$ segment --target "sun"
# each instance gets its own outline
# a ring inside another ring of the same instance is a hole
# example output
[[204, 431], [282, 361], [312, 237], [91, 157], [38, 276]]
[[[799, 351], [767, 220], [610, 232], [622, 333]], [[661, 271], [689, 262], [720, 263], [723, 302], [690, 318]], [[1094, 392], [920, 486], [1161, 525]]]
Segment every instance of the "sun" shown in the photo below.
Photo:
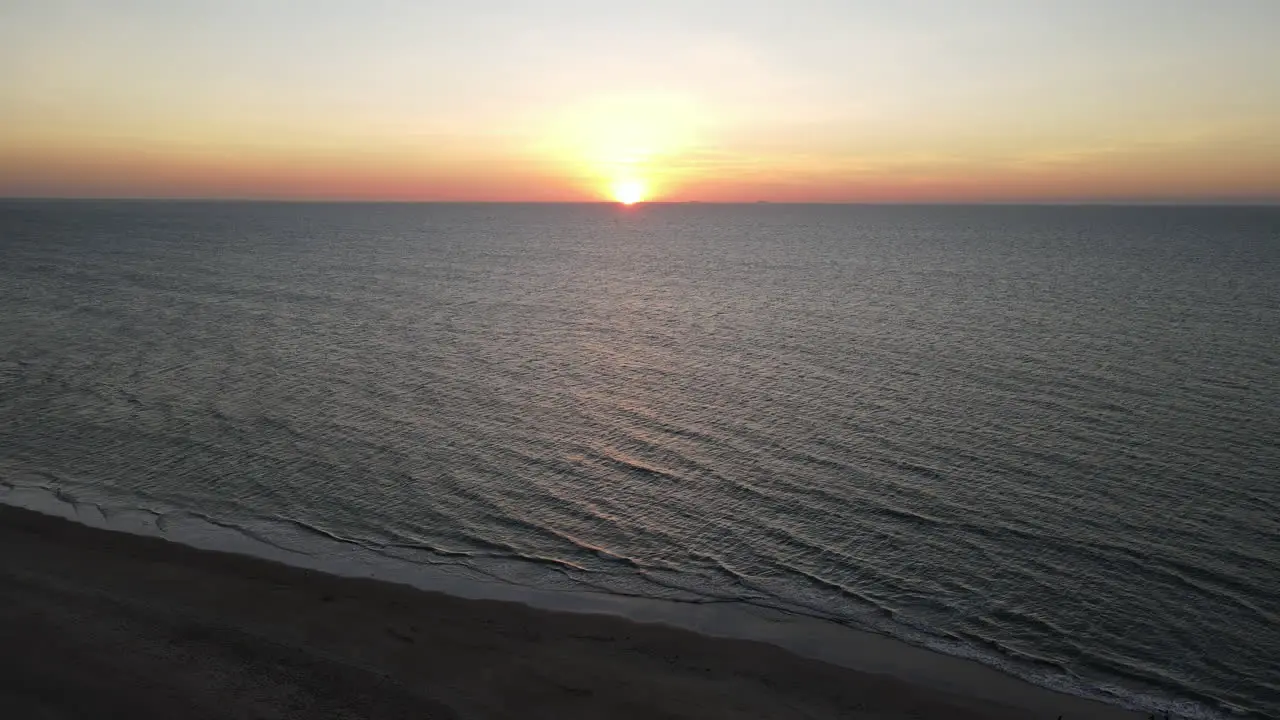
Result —
[[646, 194], [646, 187], [642, 182], [635, 180], [617, 181], [612, 188], [613, 195], [616, 201], [624, 205], [631, 205], [644, 201]]

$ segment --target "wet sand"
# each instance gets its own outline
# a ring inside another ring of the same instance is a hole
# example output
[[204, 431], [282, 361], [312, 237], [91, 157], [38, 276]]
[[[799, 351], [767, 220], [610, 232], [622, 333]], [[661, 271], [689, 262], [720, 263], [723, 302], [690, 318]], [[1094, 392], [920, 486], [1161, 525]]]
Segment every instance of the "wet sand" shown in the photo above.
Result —
[[0, 506], [0, 718], [837, 718], [997, 720], [1130, 718], [1143, 716], [1005, 679], [964, 692], [807, 659], [770, 644], [714, 637], [607, 615], [554, 612], [503, 601], [465, 599], [372, 580], [340, 577], [231, 554], [199, 550], [163, 540], [97, 529], [22, 509]]

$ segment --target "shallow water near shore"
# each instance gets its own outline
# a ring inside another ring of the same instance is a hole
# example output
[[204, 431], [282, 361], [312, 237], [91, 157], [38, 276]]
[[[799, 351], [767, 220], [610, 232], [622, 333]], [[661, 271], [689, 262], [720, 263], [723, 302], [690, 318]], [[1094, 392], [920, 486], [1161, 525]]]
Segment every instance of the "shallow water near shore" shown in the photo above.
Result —
[[1167, 706], [1161, 698], [1143, 697], [1114, 688], [1095, 692], [1078, 685], [1058, 683], [1048, 676], [1042, 688], [973, 660], [924, 649], [887, 636], [856, 630], [847, 625], [748, 603], [694, 603], [577, 589], [550, 589], [535, 582], [511, 583], [427, 556], [412, 558], [392, 557], [331, 539], [296, 533], [287, 526], [265, 524], [252, 528], [235, 528], [180, 511], [161, 514], [73, 499], [65, 493], [33, 487], [0, 486], [0, 504], [63, 518], [94, 528], [157, 538], [205, 550], [233, 553], [341, 576], [373, 579], [469, 599], [515, 602], [551, 611], [613, 615], [644, 623], [658, 623], [716, 637], [754, 640], [776, 645], [806, 657], [907, 682], [922, 690], [937, 690], [966, 699], [993, 703], [1037, 716], [1051, 714], [1120, 720], [1138, 715], [1122, 708]]
[[270, 546], [326, 569], [433, 567], [463, 581], [567, 597], [660, 599], [693, 615], [721, 605], [837, 623], [986, 663], [1038, 684], [1144, 708], [1171, 707], [1185, 717], [1280, 713], [1280, 689], [1270, 671], [1280, 653], [1280, 502], [1272, 469], [1279, 466], [1280, 210], [1261, 208], [915, 208], [792, 206], [442, 206], [134, 203], [0, 203], [0, 335], [17, 339], [0, 350], [0, 476], [11, 502], [57, 492], [89, 522], [100, 522], [258, 554]]

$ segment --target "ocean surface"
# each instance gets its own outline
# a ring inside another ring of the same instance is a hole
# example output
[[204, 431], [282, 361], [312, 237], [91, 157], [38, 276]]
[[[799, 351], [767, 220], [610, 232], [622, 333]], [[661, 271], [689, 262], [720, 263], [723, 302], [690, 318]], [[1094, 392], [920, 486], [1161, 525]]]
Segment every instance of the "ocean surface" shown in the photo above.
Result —
[[0, 494], [41, 486], [71, 501], [150, 512], [159, 526], [187, 514], [270, 541], [276, 528], [517, 584], [704, 603], [752, 604], [830, 620], [990, 664], [1040, 684], [1186, 717], [1280, 717], [1280, 207], [915, 207], [759, 205], [410, 205], [0, 201]]

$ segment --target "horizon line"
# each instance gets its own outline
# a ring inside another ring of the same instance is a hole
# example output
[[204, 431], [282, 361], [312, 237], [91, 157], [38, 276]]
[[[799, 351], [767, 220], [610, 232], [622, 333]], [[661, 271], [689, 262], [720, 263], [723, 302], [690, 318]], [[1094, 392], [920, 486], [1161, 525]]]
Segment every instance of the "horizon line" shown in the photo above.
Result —
[[830, 200], [663, 200], [643, 201], [628, 205], [611, 200], [430, 200], [333, 198], [280, 198], [193, 196], [189, 197], [143, 196], [0, 196], [0, 202], [114, 202], [199, 203], [283, 204], [316, 205], [330, 204], [371, 205], [592, 205], [626, 207], [688, 205], [742, 206], [747, 205], [809, 206], [818, 205], [830, 206], [975, 207], [1069, 207], [1074, 206], [1117, 207], [1280, 207], [1280, 198], [1232, 199], [1084, 199], [1062, 200], [1037, 199], [1033, 200], [962, 200], [942, 201], [904, 200], [900, 201]]

